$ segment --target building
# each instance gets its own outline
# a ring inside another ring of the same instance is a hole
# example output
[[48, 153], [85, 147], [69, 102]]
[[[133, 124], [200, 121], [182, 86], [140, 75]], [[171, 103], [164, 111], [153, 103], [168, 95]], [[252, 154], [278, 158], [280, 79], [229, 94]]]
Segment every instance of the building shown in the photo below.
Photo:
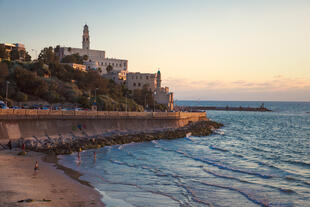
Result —
[[[2, 43], [0, 46], [4, 47], [5, 51], [7, 54], [8, 58], [7, 58], [8, 60], [15, 59], [23, 61], [26, 60], [27, 53], [25, 48], [24, 44], [18, 43], [12, 43], [14, 44], [8, 43]], [[12, 52], [13, 52], [16, 51], [15, 56], [16, 57], [12, 57]]]
[[113, 80], [114, 82], [120, 85], [121, 85], [125, 84], [127, 71], [123, 70], [121, 71], [112, 71], [106, 74], [101, 75], [105, 78]]
[[128, 60], [111, 58], [106, 58], [106, 56], [105, 51], [101, 50], [96, 50], [90, 49], [90, 39], [89, 30], [87, 25], [84, 25], [83, 33], [82, 38], [82, 48], [60, 47], [56, 53], [59, 57], [61, 61], [65, 56], [74, 54], [78, 54], [81, 56], [87, 56], [87, 60], [85, 60], [83, 64], [85, 65], [87, 70], [93, 69], [94, 70], [98, 70], [103, 76], [103, 74], [107, 74], [107, 70], [106, 70], [109, 65], [112, 66], [113, 70], [119, 72], [123, 70], [123, 71], [127, 71], [128, 69]]
[[141, 89], [145, 86], [146, 87], [151, 91], [154, 92], [157, 87], [157, 73], [153, 74], [154, 73], [147, 73], [133, 72], [129, 72], [128, 74], [127, 72], [126, 82], [126, 86], [130, 91], [134, 91], [136, 89]]
[[82, 71], [86, 72], [86, 66], [81, 64], [71, 63], [63, 63], [64, 65], [68, 65], [72, 67], [73, 69]]
[[167, 87], [161, 87], [161, 74], [159, 69], [157, 73], [141, 73], [137, 72], [133, 73], [127, 73], [126, 82], [125, 84], [128, 89], [128, 90], [133, 91], [136, 89], [143, 89], [143, 87], [148, 87], [146, 88], [152, 92], [153, 92], [155, 101], [160, 104], [167, 106], [169, 110], [173, 110], [173, 93], [169, 92], [169, 88]]

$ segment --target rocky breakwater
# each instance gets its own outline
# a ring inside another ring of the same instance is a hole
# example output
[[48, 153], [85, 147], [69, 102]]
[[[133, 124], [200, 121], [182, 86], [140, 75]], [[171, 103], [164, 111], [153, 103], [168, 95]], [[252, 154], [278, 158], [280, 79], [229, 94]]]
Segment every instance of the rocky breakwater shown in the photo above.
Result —
[[123, 144], [135, 142], [140, 142], [156, 140], [163, 139], [173, 139], [186, 137], [186, 133], [191, 133], [192, 136], [207, 136], [213, 133], [217, 129], [223, 126], [222, 124], [212, 121], [208, 120], [206, 121], [192, 122], [183, 127], [177, 128], [167, 128], [154, 130], [134, 131], [112, 131], [102, 134], [94, 136], [88, 136], [85, 132], [85, 136], [75, 136], [74, 134], [68, 135], [61, 135], [54, 137], [40, 137], [22, 138], [13, 141], [13, 146], [20, 147], [24, 144], [26, 149], [29, 150], [51, 154], [71, 154], [72, 152], [103, 147], [107, 146]]

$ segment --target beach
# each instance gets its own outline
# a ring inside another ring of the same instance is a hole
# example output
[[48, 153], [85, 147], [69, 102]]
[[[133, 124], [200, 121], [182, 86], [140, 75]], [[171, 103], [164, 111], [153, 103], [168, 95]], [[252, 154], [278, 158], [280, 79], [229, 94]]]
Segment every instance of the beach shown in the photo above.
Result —
[[[101, 195], [86, 182], [79, 181], [70, 177], [78, 178], [81, 175], [55, 164], [52, 159], [49, 159], [50, 162], [43, 161], [46, 155], [34, 152], [30, 152], [25, 156], [17, 156], [18, 150], [5, 150], [0, 152], [0, 206], [3, 207], [27, 206], [36, 207], [80, 207], [88, 206], [99, 207], [104, 205], [101, 201]], [[39, 164], [39, 169], [35, 174], [34, 169], [34, 165], [37, 160]], [[30, 199], [31, 202], [17, 202]]]

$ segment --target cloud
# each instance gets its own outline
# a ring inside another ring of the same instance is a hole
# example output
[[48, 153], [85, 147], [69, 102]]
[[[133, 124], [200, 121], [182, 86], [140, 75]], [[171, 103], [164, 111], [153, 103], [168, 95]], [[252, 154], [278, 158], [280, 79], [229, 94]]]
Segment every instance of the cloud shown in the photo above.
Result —
[[210, 81], [194, 81], [186, 79], [168, 78], [162, 84], [170, 87], [171, 91], [175, 92], [175, 97], [187, 99], [207, 99], [236, 100], [259, 100], [257, 99], [266, 100], [288, 100], [293, 101], [295, 100], [310, 101], [310, 78], [292, 78], [279, 75], [273, 77], [271, 80], [262, 82], [252, 82], [244, 80], [239, 80], [228, 82], [218, 80]]

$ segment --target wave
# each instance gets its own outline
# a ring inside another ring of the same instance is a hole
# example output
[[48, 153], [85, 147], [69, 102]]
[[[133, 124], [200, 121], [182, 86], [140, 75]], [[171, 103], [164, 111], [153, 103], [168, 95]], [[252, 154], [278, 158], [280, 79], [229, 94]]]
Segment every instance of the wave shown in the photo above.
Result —
[[213, 204], [207, 201], [201, 199], [196, 195], [195, 191], [190, 188], [187, 186], [183, 184], [178, 184], [179, 187], [181, 187], [185, 190], [186, 190], [187, 193], [191, 195], [191, 199], [196, 202], [202, 204], [212, 207], [213, 207]]
[[[180, 205], [184, 203], [183, 202], [168, 194], [160, 191], [155, 191], [147, 189], [146, 189], [142, 187], [137, 184], [132, 183], [120, 182], [115, 182], [108, 180], [107, 180], [102, 177], [98, 175], [95, 176], [97, 177], [103, 181], [103, 182], [116, 185], [125, 185], [135, 187], [145, 192], [147, 192], [155, 194], [164, 196], [171, 199], [172, 200], [173, 200], [180, 204]], [[101, 192], [99, 188], [99, 192], [103, 193], [102, 192], [102, 190]]]
[[246, 170], [242, 169], [238, 169], [233, 167], [227, 166], [216, 161], [209, 159], [204, 159], [195, 157], [188, 154], [187, 153], [180, 150], [173, 150], [166, 148], [163, 147], [158, 144], [157, 147], [158, 147], [165, 151], [169, 151], [180, 154], [181, 155], [188, 158], [201, 162], [217, 167], [217, 168], [231, 171], [239, 173], [247, 174], [257, 176], [262, 178], [267, 179], [274, 177], [273, 175], [269, 175], [251, 171]]
[[250, 201], [261, 206], [266, 207], [270, 207], [271, 205], [267, 199], [265, 198], [259, 198], [253, 193], [248, 192], [244, 190], [239, 189], [231, 187], [232, 186], [227, 186], [216, 184], [209, 183], [202, 181], [193, 181], [195, 182], [209, 186], [216, 187], [233, 191], [240, 193], [242, 195]]
[[233, 180], [243, 183], [251, 184], [254, 185], [258, 185], [269, 188], [275, 189], [285, 193], [293, 194], [297, 194], [296, 193], [294, 190], [281, 188], [269, 185], [263, 184], [255, 183], [240, 179], [236, 177], [228, 176], [219, 174], [209, 170], [205, 169], [203, 169], [203, 171], [214, 176], [221, 178]]
[[310, 163], [307, 163], [302, 161], [288, 160], [283, 161], [291, 164], [300, 166], [310, 168]]
[[215, 150], [225, 152], [229, 152], [229, 150], [224, 149], [217, 147], [213, 145], [210, 145], [209, 148]]

